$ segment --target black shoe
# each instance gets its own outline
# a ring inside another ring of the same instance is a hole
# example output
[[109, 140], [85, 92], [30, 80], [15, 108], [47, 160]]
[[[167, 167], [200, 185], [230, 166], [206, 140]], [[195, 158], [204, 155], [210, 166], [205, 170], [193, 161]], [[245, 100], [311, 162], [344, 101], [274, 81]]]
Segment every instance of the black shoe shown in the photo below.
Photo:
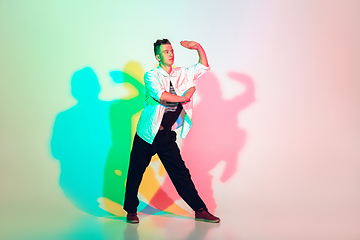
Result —
[[127, 222], [130, 223], [135, 224], [139, 223], [139, 219], [137, 215], [137, 213], [128, 213], [127, 216]]
[[201, 208], [195, 212], [195, 220], [197, 221], [201, 221], [213, 223], [218, 223], [220, 222], [220, 218], [216, 217], [211, 214], [205, 209]]

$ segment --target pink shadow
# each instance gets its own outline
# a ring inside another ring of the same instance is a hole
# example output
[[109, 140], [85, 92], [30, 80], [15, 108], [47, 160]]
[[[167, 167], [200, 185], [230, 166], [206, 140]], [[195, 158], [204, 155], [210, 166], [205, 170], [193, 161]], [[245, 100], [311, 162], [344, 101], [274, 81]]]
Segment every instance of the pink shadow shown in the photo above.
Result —
[[[241, 94], [232, 99], [227, 100], [223, 99], [219, 82], [215, 75], [209, 72], [196, 82], [197, 86], [197, 91], [201, 98], [201, 102], [194, 108], [193, 123], [192, 128], [184, 141], [181, 150], [182, 157], [190, 171], [191, 175], [199, 194], [207, 206], [209, 211], [213, 212], [217, 206], [213, 195], [212, 182], [212, 177], [209, 172], [220, 162], [224, 160], [225, 166], [220, 178], [221, 182], [226, 182], [235, 174], [238, 168], [238, 156], [245, 143], [246, 137], [246, 131], [238, 127], [238, 113], [243, 110], [255, 101], [254, 92], [254, 81], [248, 76], [241, 73], [230, 72], [228, 76], [238, 82], [245, 86], [245, 91]], [[168, 176], [162, 187], [171, 198], [175, 200], [180, 199]]]

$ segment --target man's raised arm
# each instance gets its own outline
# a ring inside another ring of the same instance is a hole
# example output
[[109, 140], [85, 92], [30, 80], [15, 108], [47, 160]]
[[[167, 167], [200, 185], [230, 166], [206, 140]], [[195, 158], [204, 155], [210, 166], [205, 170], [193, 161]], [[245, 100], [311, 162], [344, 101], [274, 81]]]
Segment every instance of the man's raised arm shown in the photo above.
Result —
[[197, 50], [199, 57], [199, 62], [203, 65], [207, 67], [209, 67], [209, 66], [206, 54], [204, 50], [200, 44], [194, 41], [181, 41], [180, 44], [184, 47], [190, 49]]

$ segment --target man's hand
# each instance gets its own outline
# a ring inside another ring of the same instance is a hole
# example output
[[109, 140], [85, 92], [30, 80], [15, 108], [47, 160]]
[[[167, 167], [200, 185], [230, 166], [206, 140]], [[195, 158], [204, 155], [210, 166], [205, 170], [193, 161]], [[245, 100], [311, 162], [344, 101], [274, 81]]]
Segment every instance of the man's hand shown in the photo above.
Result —
[[180, 44], [184, 47], [190, 49], [198, 50], [199, 48], [200, 46], [201, 48], [200, 44], [194, 41], [181, 41]]
[[180, 44], [184, 47], [188, 49], [197, 50], [199, 57], [199, 62], [204, 65], [204, 66], [209, 67], [209, 66], [206, 54], [202, 46], [198, 43], [194, 41], [181, 41]]
[[195, 92], [196, 90], [195, 86], [194, 86], [190, 88], [189, 88], [184, 95], [186, 102], [189, 102], [191, 98]]

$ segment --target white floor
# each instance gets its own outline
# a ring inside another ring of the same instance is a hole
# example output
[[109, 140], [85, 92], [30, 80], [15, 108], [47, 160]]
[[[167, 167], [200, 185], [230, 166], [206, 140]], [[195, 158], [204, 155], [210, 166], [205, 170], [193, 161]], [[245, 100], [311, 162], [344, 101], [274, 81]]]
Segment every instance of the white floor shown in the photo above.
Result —
[[81, 212], [74, 208], [64, 209], [60, 208], [48, 209], [41, 211], [39, 207], [20, 211], [20, 206], [17, 212], [2, 211], [6, 214], [1, 216], [1, 225], [0, 240], [7, 240], [118, 240], [122, 239], [129, 240], [144, 240], [153, 239], [157, 240], [178, 239], [198, 239], [211, 240], [215, 239], [240, 240], [360, 240], [360, 229], [356, 221], [349, 219], [326, 218], [322, 219], [314, 216], [304, 217], [306, 215], [287, 215], [283, 212], [276, 214], [269, 212], [257, 212], [252, 211], [234, 212], [223, 212], [218, 216], [222, 218], [219, 224], [196, 222], [191, 218], [177, 217], [170, 215], [151, 215], [139, 214], [141, 224], [129, 224], [125, 222], [125, 218], [112, 219], [95, 217]]

